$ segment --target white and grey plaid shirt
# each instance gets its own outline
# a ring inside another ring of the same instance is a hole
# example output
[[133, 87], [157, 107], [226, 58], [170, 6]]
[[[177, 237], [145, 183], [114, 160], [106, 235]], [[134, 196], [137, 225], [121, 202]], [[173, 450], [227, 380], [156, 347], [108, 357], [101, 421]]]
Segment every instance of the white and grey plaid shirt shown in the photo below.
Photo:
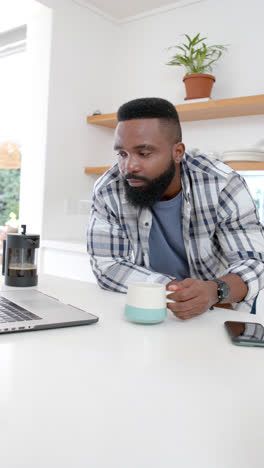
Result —
[[[181, 163], [181, 174], [183, 197], [182, 216], [183, 238], [188, 259], [191, 277], [206, 280], [221, 277], [229, 273], [235, 273], [241, 277], [248, 286], [248, 293], [244, 301], [233, 306], [238, 309], [251, 311], [253, 300], [264, 286], [264, 229], [259, 220], [255, 205], [243, 178], [227, 165], [216, 159], [210, 159], [206, 155], [193, 152], [186, 152]], [[149, 237], [152, 221], [151, 210], [133, 207], [126, 199], [123, 182], [117, 164], [104, 174], [95, 184], [93, 202], [88, 232], [88, 251], [90, 255], [92, 268], [100, 286], [103, 288], [125, 293], [129, 282], [140, 281], [167, 283], [174, 278], [151, 270], [149, 262]]]

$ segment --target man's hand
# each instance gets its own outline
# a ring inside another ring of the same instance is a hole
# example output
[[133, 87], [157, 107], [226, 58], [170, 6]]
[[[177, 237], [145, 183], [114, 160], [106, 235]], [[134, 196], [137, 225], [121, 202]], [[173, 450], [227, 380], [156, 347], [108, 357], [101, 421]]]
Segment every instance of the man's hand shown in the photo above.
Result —
[[174, 280], [167, 284], [167, 290], [172, 292], [166, 297], [176, 302], [171, 302], [167, 303], [167, 307], [173, 312], [175, 316], [183, 320], [191, 318], [201, 314], [208, 310], [213, 305], [218, 301], [217, 290], [217, 283], [210, 281], [204, 281], [196, 279], [187, 278], [182, 281]]

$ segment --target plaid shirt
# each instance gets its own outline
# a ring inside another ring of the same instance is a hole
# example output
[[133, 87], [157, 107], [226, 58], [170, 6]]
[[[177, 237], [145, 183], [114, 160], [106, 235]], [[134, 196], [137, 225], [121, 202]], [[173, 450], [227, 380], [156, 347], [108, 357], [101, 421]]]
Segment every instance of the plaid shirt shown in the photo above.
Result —
[[[182, 218], [183, 238], [188, 259], [191, 277], [203, 280], [209, 280], [233, 273], [239, 275], [248, 286], [248, 293], [243, 302], [233, 305], [237, 309], [250, 311], [255, 297], [264, 286], [264, 229], [259, 220], [255, 205], [243, 178], [229, 166], [216, 159], [209, 159], [206, 155], [193, 152], [186, 152], [181, 163], [181, 176], [183, 197]], [[129, 282], [139, 281], [167, 283], [175, 278], [151, 270], [149, 262], [149, 237], [152, 221], [151, 209], [134, 208], [126, 199], [123, 182], [117, 164], [104, 174], [95, 184], [93, 202], [88, 233], [88, 251], [90, 255], [92, 268], [100, 286], [103, 288], [125, 293]]]

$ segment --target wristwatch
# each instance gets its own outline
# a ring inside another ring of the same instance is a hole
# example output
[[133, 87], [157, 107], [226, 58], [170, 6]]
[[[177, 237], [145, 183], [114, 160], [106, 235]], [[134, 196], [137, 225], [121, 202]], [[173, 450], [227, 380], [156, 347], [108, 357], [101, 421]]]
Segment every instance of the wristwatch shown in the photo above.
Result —
[[217, 291], [218, 297], [218, 302], [215, 304], [224, 303], [225, 303], [229, 297], [230, 293], [230, 289], [229, 285], [225, 282], [221, 280], [217, 279], [214, 279], [210, 281], [212, 281], [217, 283], [218, 287]]

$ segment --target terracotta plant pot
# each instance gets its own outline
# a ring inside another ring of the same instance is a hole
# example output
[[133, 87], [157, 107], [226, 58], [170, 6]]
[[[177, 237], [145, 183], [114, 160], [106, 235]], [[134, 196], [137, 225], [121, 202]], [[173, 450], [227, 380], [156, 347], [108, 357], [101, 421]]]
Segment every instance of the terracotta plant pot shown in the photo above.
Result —
[[215, 77], [211, 75], [207, 74], [202, 74], [199, 73], [195, 74], [191, 74], [187, 75], [182, 79], [185, 84], [186, 90], [186, 95], [185, 100], [192, 99], [205, 98], [210, 97], [212, 87], [215, 81]]

